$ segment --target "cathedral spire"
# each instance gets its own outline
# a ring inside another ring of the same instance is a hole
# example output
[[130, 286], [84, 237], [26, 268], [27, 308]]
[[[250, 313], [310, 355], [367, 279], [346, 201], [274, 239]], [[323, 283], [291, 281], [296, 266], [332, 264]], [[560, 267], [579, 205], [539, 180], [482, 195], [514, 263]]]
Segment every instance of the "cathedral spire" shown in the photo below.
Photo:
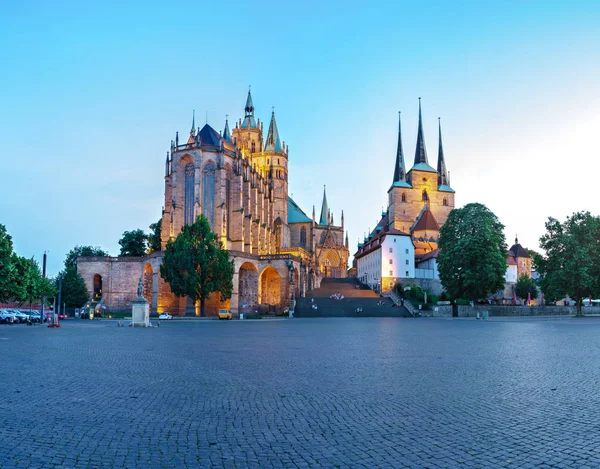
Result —
[[223, 137], [226, 141], [231, 143], [231, 135], [228, 123], [228, 117], [226, 114], [226, 120], [224, 129], [223, 133]]
[[421, 102], [421, 98], [419, 96], [419, 113], [418, 130], [416, 146], [414, 164], [416, 165], [420, 163], [428, 164], [426, 148], [425, 146], [423, 129], [422, 124]]
[[245, 117], [241, 125], [242, 128], [257, 128], [257, 124], [254, 115], [254, 109], [253, 102], [250, 89], [249, 89], [245, 106]]
[[447, 171], [445, 163], [444, 156], [442, 141], [441, 124], [441, 120], [438, 116], [439, 134], [439, 141], [438, 160], [437, 164], [438, 180], [438, 185], [449, 185]]
[[322, 225], [327, 225], [328, 223], [328, 213], [329, 211], [326, 196], [326, 186], [324, 186], [324, 191], [323, 196], [322, 207], [321, 211], [319, 224]]
[[406, 181], [406, 176], [404, 159], [402, 143], [401, 132], [401, 114], [399, 111], [398, 143], [397, 148], [397, 153], [394, 173], [394, 177], [393, 182]]
[[193, 116], [191, 128], [190, 133], [191, 136], [194, 136], [195, 134], [195, 110], [193, 110]]
[[267, 135], [265, 147], [265, 151], [271, 151], [282, 152], [282, 146], [277, 126], [275, 119], [274, 110], [272, 112], [271, 120]]

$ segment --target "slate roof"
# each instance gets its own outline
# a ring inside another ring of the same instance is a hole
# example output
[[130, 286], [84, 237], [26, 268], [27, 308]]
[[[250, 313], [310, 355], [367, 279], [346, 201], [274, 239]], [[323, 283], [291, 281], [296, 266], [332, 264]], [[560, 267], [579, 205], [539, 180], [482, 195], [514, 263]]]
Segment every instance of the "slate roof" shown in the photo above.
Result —
[[509, 250], [509, 251], [508, 255], [517, 258], [532, 258], [529, 254], [520, 244], [516, 243]]
[[265, 147], [265, 151], [271, 151], [282, 152], [282, 146], [277, 126], [275, 119], [274, 111], [273, 110], [270, 124], [267, 135]]
[[288, 223], [304, 223], [312, 221], [293, 200], [292, 198], [288, 196]]
[[423, 128], [422, 124], [421, 103], [421, 98], [419, 98], [419, 113], [418, 130], [415, 154], [414, 164], [416, 165], [420, 163], [428, 164], [427, 154], [425, 145]]
[[420, 218], [415, 226], [412, 231], [439, 231], [439, 226], [433, 215], [428, 207]]
[[439, 247], [438, 249], [434, 249], [433, 251], [427, 253], [421, 258], [421, 262], [428, 260], [432, 258], [437, 258], [439, 251]]
[[221, 137], [218, 132], [209, 125], [205, 123], [205, 126], [201, 129], [199, 134], [201, 141], [203, 145], [207, 145], [220, 146], [221, 141]]

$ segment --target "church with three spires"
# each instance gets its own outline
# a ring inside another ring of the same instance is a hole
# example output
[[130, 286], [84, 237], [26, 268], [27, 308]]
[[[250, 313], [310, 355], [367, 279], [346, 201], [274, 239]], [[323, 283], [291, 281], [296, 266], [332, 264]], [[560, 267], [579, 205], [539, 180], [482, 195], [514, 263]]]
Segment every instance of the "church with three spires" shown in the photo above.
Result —
[[244, 118], [237, 121], [231, 130], [227, 118], [223, 131], [218, 132], [208, 124], [196, 129], [194, 115], [188, 139], [181, 141], [177, 132], [165, 159], [164, 203], [161, 225], [162, 250], [140, 258], [112, 257], [79, 258], [78, 267], [93, 297], [100, 297], [110, 311], [127, 310], [135, 298], [138, 281], [143, 278], [144, 292], [152, 313], [166, 311], [178, 315], [199, 315], [199, 306], [188, 299], [175, 296], [160, 275], [159, 270], [166, 244], [180, 233], [184, 225], [191, 224], [202, 214], [207, 218], [211, 227], [234, 262], [233, 296], [224, 304], [215, 295], [206, 304], [207, 314], [216, 314], [220, 308], [230, 309], [234, 313], [260, 310], [281, 311], [293, 304], [295, 298], [303, 296], [307, 290], [318, 288], [323, 277], [346, 277], [349, 256], [348, 237], [344, 227], [344, 215], [342, 210], [339, 225], [334, 225], [334, 216], [328, 204], [325, 189], [318, 220], [313, 206], [311, 219], [288, 194], [289, 162], [289, 148], [281, 139], [273, 110], [265, 138], [263, 123], [256, 118], [252, 96], [249, 90], [244, 110]]
[[446, 167], [441, 134], [441, 124], [438, 119], [439, 139], [437, 169], [429, 165], [422, 123], [421, 101], [419, 97], [419, 108], [417, 138], [413, 165], [410, 170], [406, 171], [399, 114], [397, 150], [392, 183], [388, 191], [388, 204], [375, 228], [358, 244], [354, 259], [357, 277], [362, 282], [380, 291], [389, 291], [399, 280], [419, 278], [436, 280], [437, 272], [430, 264], [434, 262], [438, 249], [439, 229], [444, 224], [455, 204], [455, 193], [450, 184], [450, 174]]

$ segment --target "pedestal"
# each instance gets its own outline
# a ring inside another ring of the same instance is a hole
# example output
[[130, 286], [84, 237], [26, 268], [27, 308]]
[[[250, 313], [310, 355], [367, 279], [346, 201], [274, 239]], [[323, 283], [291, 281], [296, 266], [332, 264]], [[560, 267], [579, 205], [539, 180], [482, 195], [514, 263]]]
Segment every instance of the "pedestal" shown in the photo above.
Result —
[[139, 297], [132, 301], [132, 321], [131, 325], [134, 327], [150, 327], [149, 314], [149, 306], [148, 301], [144, 298]]

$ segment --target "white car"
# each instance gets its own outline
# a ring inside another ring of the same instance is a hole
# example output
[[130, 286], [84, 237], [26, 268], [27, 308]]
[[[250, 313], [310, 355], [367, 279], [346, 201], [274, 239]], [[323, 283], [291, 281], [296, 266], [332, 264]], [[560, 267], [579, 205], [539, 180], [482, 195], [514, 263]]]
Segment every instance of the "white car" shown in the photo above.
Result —
[[166, 312], [164, 312], [159, 315], [159, 320], [171, 320], [173, 316]]

